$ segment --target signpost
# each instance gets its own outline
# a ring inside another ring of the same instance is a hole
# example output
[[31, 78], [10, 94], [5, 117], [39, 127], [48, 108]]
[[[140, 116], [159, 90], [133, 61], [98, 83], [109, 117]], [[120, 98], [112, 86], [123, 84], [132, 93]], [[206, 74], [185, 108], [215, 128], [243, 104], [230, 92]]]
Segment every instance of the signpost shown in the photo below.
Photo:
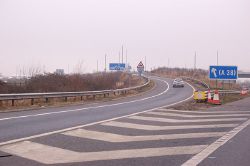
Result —
[[213, 80], [237, 80], [238, 76], [238, 67], [236, 66], [210, 66], [209, 69], [209, 78]]
[[140, 76], [141, 76], [143, 71], [144, 71], [144, 66], [142, 62], [140, 60], [140, 62], [137, 66], [137, 70]]
[[125, 70], [125, 63], [110, 63], [109, 66], [109, 70], [112, 70], [121, 71]]

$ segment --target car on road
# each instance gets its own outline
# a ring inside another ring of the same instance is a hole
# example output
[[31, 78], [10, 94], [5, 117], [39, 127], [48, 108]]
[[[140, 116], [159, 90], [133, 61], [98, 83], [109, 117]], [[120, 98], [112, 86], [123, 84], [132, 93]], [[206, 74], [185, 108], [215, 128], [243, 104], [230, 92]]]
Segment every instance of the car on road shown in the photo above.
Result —
[[176, 78], [175, 80], [174, 78], [173, 85], [174, 89], [176, 87], [184, 87], [184, 81], [180, 78]]

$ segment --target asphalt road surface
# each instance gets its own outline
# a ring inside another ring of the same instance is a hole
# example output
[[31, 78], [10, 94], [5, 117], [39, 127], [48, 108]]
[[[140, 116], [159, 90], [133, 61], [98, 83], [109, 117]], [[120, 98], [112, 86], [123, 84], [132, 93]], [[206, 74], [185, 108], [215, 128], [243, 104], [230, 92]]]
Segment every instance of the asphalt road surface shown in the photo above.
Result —
[[51, 108], [38, 110], [34, 110], [21, 112], [1, 113], [0, 116], [0, 142], [3, 142], [15, 139], [31, 136], [54, 131], [72, 127], [91, 123], [105, 120], [118, 117], [151, 109], [164, 106], [170, 104], [183, 100], [191, 96], [193, 89], [188, 85], [184, 88], [172, 88], [172, 80], [168, 79], [161, 79], [156, 77], [152, 77], [156, 84], [155, 88], [147, 92], [137, 96], [126, 98], [119, 100], [112, 101], [95, 104], [72, 106], [56, 108]]
[[69, 166], [76, 165], [97, 166], [101, 165], [122, 166], [136, 166], [140, 165], [149, 166], [160, 166], [195, 165], [199, 164], [210, 165], [211, 159], [215, 159], [214, 154], [218, 148], [224, 149], [228, 140], [247, 126], [249, 122], [250, 111], [246, 109], [242, 110], [237, 110], [238, 106], [204, 111], [186, 111], [170, 110], [162, 107], [188, 99], [192, 94], [193, 89], [188, 85], [183, 88], [172, 88], [172, 80], [153, 77], [156, 83], [156, 88], [141, 95], [109, 102], [80, 106], [82, 105], [59, 108], [52, 108], [40, 110], [0, 114], [0, 165], [22, 166], [37, 165], [62, 165]]

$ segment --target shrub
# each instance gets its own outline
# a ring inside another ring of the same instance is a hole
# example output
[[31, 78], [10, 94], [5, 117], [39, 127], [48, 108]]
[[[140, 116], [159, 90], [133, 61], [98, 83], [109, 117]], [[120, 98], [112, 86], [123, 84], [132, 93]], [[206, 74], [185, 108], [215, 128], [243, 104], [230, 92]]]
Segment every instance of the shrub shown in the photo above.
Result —
[[25, 80], [21, 85], [15, 83], [13, 84], [7, 84], [0, 81], [0, 93], [34, 93], [55, 92], [65, 92], [88, 91], [100, 90], [111, 89], [116, 89], [116, 83], [120, 81], [124, 82], [123, 87], [127, 87], [132, 84], [128, 81], [132, 76], [129, 74], [118, 72], [114, 72], [112, 73], [105, 73], [87, 74], [83, 74], [63, 75], [53, 74], [37, 75]]

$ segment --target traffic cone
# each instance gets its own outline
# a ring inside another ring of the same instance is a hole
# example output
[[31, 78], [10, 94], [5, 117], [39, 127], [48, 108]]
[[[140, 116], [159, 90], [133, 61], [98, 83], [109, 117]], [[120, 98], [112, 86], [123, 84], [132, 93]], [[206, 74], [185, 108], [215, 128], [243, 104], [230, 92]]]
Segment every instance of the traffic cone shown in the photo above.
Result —
[[213, 99], [212, 98], [211, 92], [212, 91], [208, 90], [208, 98], [207, 102], [210, 103], [212, 103]]
[[216, 105], [220, 105], [221, 103], [219, 99], [219, 95], [218, 90], [215, 90], [214, 95], [212, 102], [212, 103]]
[[247, 90], [241, 90], [241, 95], [247, 95]]

